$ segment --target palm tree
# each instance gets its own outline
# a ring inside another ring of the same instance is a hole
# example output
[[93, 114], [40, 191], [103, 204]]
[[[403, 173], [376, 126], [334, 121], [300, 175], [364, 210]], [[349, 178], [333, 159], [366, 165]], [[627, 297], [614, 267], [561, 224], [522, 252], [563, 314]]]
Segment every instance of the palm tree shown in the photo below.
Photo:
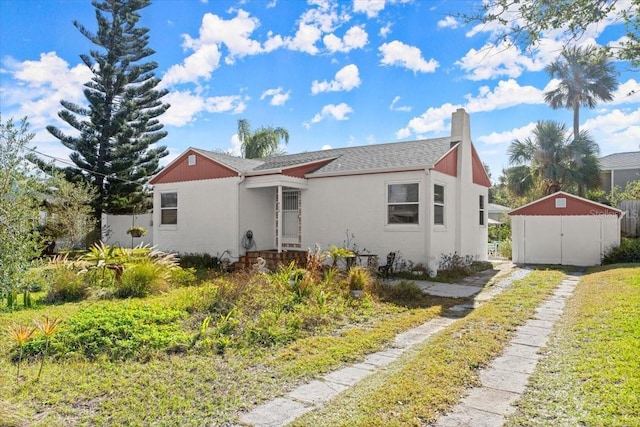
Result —
[[238, 122], [238, 134], [241, 144], [241, 149], [243, 157], [249, 159], [262, 158], [282, 153], [279, 146], [280, 140], [284, 140], [285, 144], [288, 143], [289, 135], [286, 129], [279, 127], [261, 127], [252, 133], [248, 120], [241, 118]]
[[508, 188], [516, 195], [523, 196], [529, 193], [539, 182], [543, 187], [543, 191], [546, 195], [574, 186], [580, 187], [593, 188], [599, 184], [598, 180], [600, 175], [597, 157], [599, 150], [597, 143], [583, 130], [576, 139], [569, 135], [565, 125], [557, 122], [548, 121], [537, 123], [532, 136], [521, 141], [517, 139], [512, 142], [508, 150], [510, 164], [516, 166], [509, 169], [507, 174]]
[[545, 68], [552, 79], [557, 77], [560, 81], [556, 88], [545, 93], [544, 100], [554, 109], [565, 108], [573, 110], [573, 132], [576, 138], [579, 134], [579, 110], [582, 106], [592, 108], [596, 106], [598, 101], [607, 102], [613, 99], [612, 93], [618, 88], [617, 74], [613, 65], [605, 53], [594, 46], [582, 48], [574, 46], [564, 50], [558, 59]]

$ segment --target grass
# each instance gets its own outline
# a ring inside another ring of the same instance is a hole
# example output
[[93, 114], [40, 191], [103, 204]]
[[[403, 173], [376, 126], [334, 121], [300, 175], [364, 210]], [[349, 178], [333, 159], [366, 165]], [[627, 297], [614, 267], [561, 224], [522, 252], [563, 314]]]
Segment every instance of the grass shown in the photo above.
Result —
[[435, 421], [439, 415], [452, 407], [466, 391], [468, 387], [478, 385], [478, 368], [486, 365], [501, 352], [516, 328], [532, 316], [538, 304], [546, 298], [561, 281], [563, 273], [559, 271], [534, 271], [524, 279], [514, 282], [514, 286], [478, 308], [466, 317], [400, 359], [386, 370], [370, 377], [348, 390], [324, 408], [308, 413], [293, 423], [297, 426], [420, 426]]
[[530, 381], [530, 385], [518, 406], [518, 410], [508, 419], [507, 426], [635, 426], [640, 425], [640, 267], [617, 265], [609, 268], [601, 267], [584, 276], [567, 306], [565, 316], [559, 324], [547, 348], [547, 357], [542, 360]]
[[[410, 302], [390, 299], [382, 293], [381, 299], [366, 297], [361, 300], [342, 299], [337, 290], [325, 289], [327, 293], [321, 296], [316, 285], [304, 299], [288, 289], [270, 285], [267, 279], [254, 280], [245, 277], [246, 281], [232, 284], [221, 279], [214, 284], [175, 289], [161, 295], [125, 300], [92, 300], [54, 305], [42, 305], [10, 313], [0, 313], [0, 332], [15, 324], [33, 325], [33, 320], [44, 316], [63, 319], [51, 341], [50, 356], [39, 381], [35, 381], [40, 365], [39, 352], [46, 342], [41, 338], [31, 340], [24, 348], [33, 350], [21, 366], [20, 380], [16, 382], [15, 346], [7, 339], [0, 340], [0, 425], [60, 426], [69, 425], [172, 425], [191, 426], [232, 424], [240, 412], [277, 395], [312, 376], [343, 366], [387, 345], [399, 332], [441, 315], [443, 310], [460, 301], [423, 297]], [[249, 338], [262, 325], [277, 337], [283, 324], [277, 322], [262, 324], [261, 313], [274, 313], [274, 307], [284, 307], [276, 314], [286, 327], [293, 325], [299, 333], [291, 339], [263, 345]], [[202, 345], [208, 338], [217, 339], [223, 332], [232, 342], [223, 352]], [[207, 313], [212, 317], [204, 337], [198, 338]], [[233, 323], [224, 313], [238, 316]], [[173, 350], [175, 342], [181, 343], [177, 351]]]

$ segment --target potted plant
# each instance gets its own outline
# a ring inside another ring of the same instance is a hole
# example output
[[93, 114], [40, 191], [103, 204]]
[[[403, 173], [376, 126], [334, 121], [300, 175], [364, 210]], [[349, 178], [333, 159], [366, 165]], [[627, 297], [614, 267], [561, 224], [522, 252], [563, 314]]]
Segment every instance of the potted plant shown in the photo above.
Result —
[[138, 238], [144, 236], [147, 232], [146, 228], [139, 226], [132, 226], [127, 229], [127, 233], [134, 237]]

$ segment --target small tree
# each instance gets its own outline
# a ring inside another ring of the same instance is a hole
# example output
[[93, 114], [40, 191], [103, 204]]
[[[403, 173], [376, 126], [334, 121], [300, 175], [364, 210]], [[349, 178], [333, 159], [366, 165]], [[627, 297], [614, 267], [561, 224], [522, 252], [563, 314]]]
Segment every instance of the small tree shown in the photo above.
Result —
[[[37, 227], [39, 219], [39, 187], [37, 181], [28, 172], [23, 151], [27, 143], [35, 136], [28, 132], [28, 124], [26, 118], [22, 119], [18, 125], [11, 118], [4, 124], [0, 116], [0, 296], [12, 295], [22, 287], [22, 279], [32, 260], [40, 253], [41, 243]], [[15, 304], [14, 299], [9, 297], [8, 302]]]
[[95, 197], [95, 190], [90, 184], [83, 182], [72, 183], [68, 181], [60, 174], [55, 174], [46, 181], [46, 203], [47, 220], [43, 230], [43, 237], [55, 241], [60, 238], [64, 238], [68, 249], [81, 246], [85, 247], [85, 241], [87, 234], [91, 232], [95, 226], [95, 221], [93, 217], [91, 204]]

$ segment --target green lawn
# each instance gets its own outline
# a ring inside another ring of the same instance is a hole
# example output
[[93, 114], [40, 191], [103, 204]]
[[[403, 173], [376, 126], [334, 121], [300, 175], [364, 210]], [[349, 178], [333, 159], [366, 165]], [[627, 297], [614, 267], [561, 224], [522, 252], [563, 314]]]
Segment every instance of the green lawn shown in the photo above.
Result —
[[547, 357], [542, 360], [530, 381], [530, 385], [518, 406], [518, 411], [509, 418], [507, 426], [640, 426], [640, 267], [630, 265], [597, 268], [583, 277], [566, 309], [566, 315], [559, 324], [547, 348]]
[[[137, 299], [94, 300], [45, 306], [0, 315], [0, 425], [60, 426], [77, 425], [174, 425], [185, 426], [222, 425], [235, 422], [239, 412], [278, 395], [311, 377], [362, 359], [367, 354], [384, 348], [399, 333], [438, 316], [457, 301], [423, 296], [413, 302], [377, 297], [354, 300], [341, 297], [337, 288], [315, 284], [308, 294], [273, 284], [265, 278], [240, 283], [241, 277], [234, 282], [220, 281], [190, 288], [179, 288], [162, 295]], [[35, 381], [39, 367], [38, 355], [22, 364], [20, 379], [16, 379], [15, 346], [5, 333], [14, 324], [30, 325], [44, 315], [64, 319], [50, 346], [54, 355], [46, 364], [39, 382]], [[213, 317], [201, 334], [206, 313]], [[222, 338], [227, 346], [222, 352], [219, 345]]]
[[561, 271], [533, 271], [527, 278], [514, 282], [511, 288], [484, 304], [425, 343], [402, 357], [387, 369], [367, 378], [342, 394], [325, 407], [307, 414], [293, 423], [298, 426], [422, 426], [434, 421], [443, 413], [452, 408], [465, 392], [467, 388], [478, 384], [478, 369], [486, 365], [503, 350], [516, 328], [532, 316], [538, 304], [549, 296], [555, 287], [559, 285], [564, 275]]

